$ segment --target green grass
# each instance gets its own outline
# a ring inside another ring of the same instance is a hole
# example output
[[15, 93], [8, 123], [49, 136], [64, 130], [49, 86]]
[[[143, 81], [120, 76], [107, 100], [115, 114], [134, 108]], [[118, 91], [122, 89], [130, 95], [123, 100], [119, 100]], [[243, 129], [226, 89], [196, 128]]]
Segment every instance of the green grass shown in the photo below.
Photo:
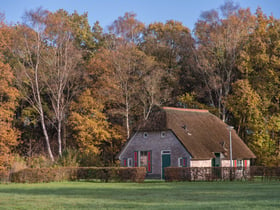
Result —
[[280, 209], [280, 182], [273, 182], [175, 182], [171, 183], [159, 182], [129, 183], [104, 183], [82, 182], [48, 183], [44, 184], [0, 184], [0, 209]]

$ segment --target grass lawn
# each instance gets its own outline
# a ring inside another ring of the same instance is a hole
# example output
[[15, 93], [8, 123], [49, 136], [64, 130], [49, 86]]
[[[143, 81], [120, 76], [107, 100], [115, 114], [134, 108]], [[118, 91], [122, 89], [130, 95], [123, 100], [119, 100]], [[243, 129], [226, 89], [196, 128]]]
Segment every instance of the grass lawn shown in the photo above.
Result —
[[175, 182], [171, 183], [159, 182], [129, 183], [109, 183], [77, 182], [48, 183], [42, 184], [0, 184], [0, 209], [98, 209], [194, 209], [280, 209], [280, 182], [273, 182]]

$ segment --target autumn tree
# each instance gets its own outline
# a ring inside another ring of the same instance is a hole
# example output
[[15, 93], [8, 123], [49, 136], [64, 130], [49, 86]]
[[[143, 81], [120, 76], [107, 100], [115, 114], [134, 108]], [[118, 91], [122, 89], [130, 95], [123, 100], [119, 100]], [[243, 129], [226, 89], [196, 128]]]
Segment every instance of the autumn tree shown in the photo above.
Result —
[[[76, 20], [73, 21], [73, 17], [77, 18], [77, 15], [71, 16], [65, 10], [60, 10], [55, 13], [51, 13], [48, 15], [45, 23], [46, 25], [44, 36], [46, 42], [48, 43], [46, 47], [47, 49], [42, 56], [43, 60], [42, 63], [44, 67], [44, 71], [42, 77], [43, 81], [46, 85], [48, 95], [52, 105], [52, 108], [54, 112], [56, 129], [57, 129], [58, 149], [58, 154], [62, 156], [62, 130], [63, 124], [66, 118], [70, 102], [72, 101], [74, 96], [77, 94], [79, 86], [79, 79], [81, 79], [81, 72], [78, 68], [78, 65], [82, 63], [82, 54], [75, 44], [75, 32], [72, 27]], [[63, 143], [66, 147], [66, 142]]]
[[[104, 155], [105, 151], [108, 150], [105, 145], [109, 145], [108, 147], [112, 149], [115, 147], [115, 140], [120, 140], [115, 128], [108, 122], [105, 114], [103, 113], [104, 107], [97, 98], [95, 94], [90, 89], [86, 89], [79, 97], [76, 102], [71, 103], [71, 110], [70, 114], [69, 123], [73, 131], [73, 137], [76, 141], [79, 151], [83, 154], [89, 156], [97, 156]], [[116, 153], [116, 152], [111, 151], [113, 157]], [[109, 159], [113, 162], [113, 158]]]
[[141, 22], [136, 19], [136, 14], [134, 13], [125, 13], [124, 16], [120, 16], [117, 20], [114, 21], [112, 25], [109, 26], [109, 30], [110, 32], [118, 37], [120, 37], [127, 43], [132, 43], [136, 45], [137, 45], [141, 42], [141, 38], [143, 34], [143, 31], [145, 27], [145, 25]]
[[[279, 99], [280, 95], [279, 88], [279, 52], [279, 38], [280, 25], [279, 20], [277, 20], [272, 17], [267, 18], [259, 8], [256, 13], [256, 24], [251, 33], [248, 40], [241, 53], [240, 60], [240, 64], [238, 67], [242, 77], [247, 81], [247, 85], [257, 94], [261, 101], [261, 108], [259, 111], [263, 119], [259, 120], [256, 117], [252, 116], [255, 121], [254, 123], [257, 128], [251, 130], [251, 136], [246, 134], [245, 139], [251, 139], [252, 147], [258, 157], [258, 163], [266, 165], [279, 163], [279, 151], [280, 147], [279, 140], [280, 133], [279, 132]], [[248, 107], [247, 113], [249, 113], [255, 110], [253, 107]], [[244, 124], [251, 125], [250, 120], [246, 119]], [[238, 110], [236, 106], [233, 111], [235, 117], [238, 118], [234, 110]], [[255, 101], [251, 99], [250, 103], [254, 106]], [[239, 98], [236, 104], [239, 104], [240, 100]]]
[[0, 62], [0, 131], [1, 129], [0, 136], [0, 167], [4, 166], [8, 166], [10, 160], [12, 156], [12, 149], [18, 144], [19, 130], [15, 129], [12, 122], [15, 114], [15, 110], [17, 105], [17, 99], [19, 95], [18, 91], [13, 85], [14, 76], [11, 69], [9, 65], [4, 63]]
[[99, 91], [103, 98], [107, 98], [107, 103], [111, 104], [110, 112], [115, 115], [116, 114], [125, 118], [125, 126], [127, 135], [127, 139], [130, 135], [130, 130], [131, 110], [136, 106], [136, 102], [135, 98], [137, 91], [139, 87], [139, 82], [142, 76], [141, 69], [137, 68], [140, 66], [139, 62], [144, 54], [136, 48], [132, 46], [124, 46], [120, 45], [117, 49], [112, 50], [108, 49], [104, 49], [93, 59], [91, 64], [93, 68], [98, 69], [102, 72], [96, 85], [102, 87]]
[[154, 105], [160, 103], [162, 96], [159, 92], [163, 89], [161, 85], [162, 78], [161, 67], [155, 59], [151, 56], [147, 56], [144, 52], [139, 49], [139, 46], [143, 32], [144, 24], [135, 19], [135, 15], [127, 12], [124, 17], [120, 17], [109, 27], [110, 31], [110, 34], [105, 35], [106, 38], [104, 47], [98, 51], [92, 59], [89, 67], [92, 77], [95, 78], [95, 87], [99, 87], [100, 97], [105, 98], [106, 108], [107, 112], [115, 119], [120, 118], [125, 119], [123, 124], [126, 130], [126, 137], [130, 138], [131, 127], [139, 117], [139, 111], [144, 114], [139, 118], [147, 118], [151, 110]]
[[45, 26], [44, 22], [48, 14], [48, 12], [39, 8], [38, 10], [28, 12], [25, 17], [26, 19], [26, 25], [20, 25], [15, 28], [16, 31], [14, 39], [14, 44], [12, 48], [12, 52], [16, 55], [17, 63], [15, 66], [18, 85], [21, 91], [22, 95], [25, 99], [34, 109], [38, 113], [40, 117], [40, 121], [45, 139], [46, 144], [48, 153], [51, 160], [54, 161], [53, 152], [51, 148], [49, 135], [47, 130], [46, 121], [45, 111], [43, 107], [43, 103], [42, 92], [45, 87], [42, 78], [44, 72], [44, 68], [42, 64], [42, 56], [45, 49], [44, 40], [44, 32]]
[[192, 91], [194, 82], [193, 71], [194, 64], [193, 55], [195, 48], [194, 43], [195, 43], [188, 28], [182, 25], [182, 23], [174, 20], [170, 20], [165, 23], [158, 22], [150, 24], [147, 28], [144, 33], [143, 40], [141, 44], [141, 49], [149, 56], [154, 57], [156, 61], [160, 64], [162, 69], [161, 73], [163, 77], [161, 84], [172, 93], [172, 99], [168, 98], [165, 103], [173, 103], [176, 101], [176, 97], [188, 91]]
[[248, 36], [253, 28], [254, 24], [254, 16], [252, 16], [249, 10], [239, 9], [239, 7], [230, 2], [226, 2], [220, 9], [222, 16], [219, 15], [219, 10], [213, 10], [202, 13], [201, 17], [196, 24], [195, 29], [195, 34], [197, 38], [197, 52], [196, 54], [197, 70], [199, 77], [203, 80], [203, 85], [201, 91], [205, 91], [205, 102], [212, 106], [216, 107], [218, 109], [220, 118], [225, 122], [227, 118], [227, 114], [226, 101], [231, 89], [231, 83], [235, 81], [238, 77], [237, 64], [238, 66], [238, 59], [244, 44], [248, 41]]
[[4, 15], [0, 14], [0, 75], [0, 128], [1, 132], [0, 133], [0, 167], [7, 167], [11, 161], [12, 155], [12, 150], [18, 143], [19, 131], [14, 127], [13, 122], [14, 117], [16, 108], [18, 104], [18, 100], [19, 94], [18, 90], [14, 86], [14, 80], [15, 78], [13, 73], [11, 67], [3, 62], [4, 58], [3, 52], [10, 46], [11, 38], [11, 31], [9, 27], [4, 23]]
[[21, 88], [25, 98], [40, 115], [40, 121], [45, 136], [48, 152], [51, 159], [54, 160], [51, 148], [49, 137], [45, 120], [56, 128], [57, 132], [57, 152], [61, 157], [63, 148], [62, 145], [62, 138], [66, 148], [66, 134], [62, 132], [62, 128], [65, 128], [64, 123], [66, 121], [69, 105], [73, 98], [83, 87], [80, 83], [83, 72], [81, 68], [82, 64], [82, 50], [85, 45], [91, 45], [88, 40], [90, 30], [86, 24], [86, 15], [79, 18], [76, 13], [71, 15], [62, 9], [54, 13], [38, 9], [38, 10], [27, 13], [26, 18], [30, 25], [21, 25], [16, 27], [15, 45], [13, 51], [18, 59], [18, 65], [15, 67], [18, 73], [18, 84]]

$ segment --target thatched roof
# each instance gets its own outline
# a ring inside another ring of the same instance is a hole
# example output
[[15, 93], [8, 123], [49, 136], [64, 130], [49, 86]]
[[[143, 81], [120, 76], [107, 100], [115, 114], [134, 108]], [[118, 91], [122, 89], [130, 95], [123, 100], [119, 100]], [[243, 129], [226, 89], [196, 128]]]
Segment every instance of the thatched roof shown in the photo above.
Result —
[[[166, 130], [170, 130], [174, 133], [184, 146], [191, 154], [194, 159], [209, 159], [214, 157], [214, 153], [223, 153], [228, 160], [230, 151], [229, 146], [230, 145], [228, 125], [214, 115], [208, 112], [208, 110], [191, 109], [187, 109], [167, 107], [163, 107], [160, 111], [155, 112], [150, 115], [149, 119], [142, 124], [141, 125], [138, 130], [155, 131]], [[251, 151], [235, 132], [235, 130], [231, 130], [232, 140], [232, 147], [233, 159], [246, 159], [255, 158], [255, 155]]]

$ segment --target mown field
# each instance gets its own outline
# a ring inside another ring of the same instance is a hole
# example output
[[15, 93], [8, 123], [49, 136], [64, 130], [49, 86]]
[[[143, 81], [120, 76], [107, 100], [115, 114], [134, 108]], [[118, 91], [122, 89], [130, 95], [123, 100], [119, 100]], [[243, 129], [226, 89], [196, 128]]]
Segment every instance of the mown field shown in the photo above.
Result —
[[280, 209], [280, 182], [274, 181], [272, 182], [175, 182], [171, 183], [161, 182], [125, 183], [68, 182], [60, 183], [28, 184], [0, 184], [0, 209]]

